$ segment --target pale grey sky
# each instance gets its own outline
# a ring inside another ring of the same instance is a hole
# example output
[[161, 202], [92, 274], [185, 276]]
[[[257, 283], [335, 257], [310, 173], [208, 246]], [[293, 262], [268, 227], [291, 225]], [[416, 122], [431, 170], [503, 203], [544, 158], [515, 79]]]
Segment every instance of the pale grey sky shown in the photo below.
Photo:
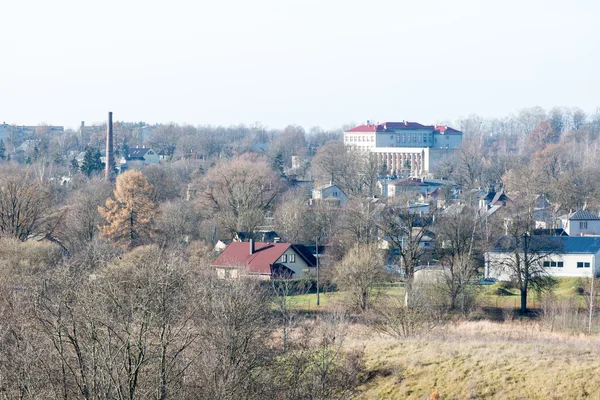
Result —
[[578, 106], [591, 113], [600, 103], [599, 66], [600, 2], [591, 0], [447, 1], [269, 0], [239, 1], [119, 0], [87, 1], [77, 0], [5, 0], [0, 8], [0, 121], [19, 124], [45, 123], [75, 127], [82, 121], [101, 121], [111, 109], [116, 120], [226, 125], [259, 121], [275, 129], [291, 124], [329, 128], [353, 121], [373, 120], [407, 120], [431, 123], [476, 113], [486, 116], [503, 116], [527, 106]]

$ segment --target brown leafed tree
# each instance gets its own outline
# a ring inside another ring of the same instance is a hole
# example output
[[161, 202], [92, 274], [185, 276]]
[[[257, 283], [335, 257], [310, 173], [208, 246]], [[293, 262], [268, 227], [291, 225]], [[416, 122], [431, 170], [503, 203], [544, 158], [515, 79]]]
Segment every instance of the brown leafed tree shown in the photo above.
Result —
[[117, 178], [114, 198], [109, 198], [104, 207], [99, 207], [99, 211], [108, 223], [100, 228], [102, 235], [115, 241], [126, 247], [132, 247], [144, 243], [153, 233], [152, 221], [156, 213], [156, 206], [151, 199], [152, 187], [140, 171], [127, 171]]
[[281, 181], [272, 169], [269, 162], [265, 157], [261, 157], [254, 154], [245, 154], [236, 159], [220, 163], [211, 169], [199, 179], [197, 186], [201, 203], [206, 207], [212, 209], [223, 228], [233, 234], [238, 231], [253, 232], [259, 225], [263, 224], [266, 211], [270, 209], [281, 188]]

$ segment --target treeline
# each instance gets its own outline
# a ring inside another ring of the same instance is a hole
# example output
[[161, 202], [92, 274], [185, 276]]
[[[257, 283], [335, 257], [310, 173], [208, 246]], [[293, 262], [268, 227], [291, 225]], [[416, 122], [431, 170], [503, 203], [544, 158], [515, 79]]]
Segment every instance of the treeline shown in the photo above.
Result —
[[97, 262], [107, 262], [105, 269], [94, 268], [88, 259], [76, 257], [65, 259], [53, 245], [39, 242], [20, 243], [4, 237], [1, 248], [0, 315], [2, 323], [0, 339], [0, 387], [4, 398], [55, 399], [83, 398], [88, 399], [263, 399], [267, 398], [300, 399], [347, 398], [365, 378], [361, 352], [342, 352], [347, 322], [342, 314], [335, 314], [301, 324], [282, 343], [280, 336], [282, 313], [273, 310], [270, 292], [253, 281], [240, 280], [233, 282], [222, 281], [198, 265], [193, 249], [162, 249], [156, 246], [143, 246], [113, 259], [108, 252], [98, 256]]

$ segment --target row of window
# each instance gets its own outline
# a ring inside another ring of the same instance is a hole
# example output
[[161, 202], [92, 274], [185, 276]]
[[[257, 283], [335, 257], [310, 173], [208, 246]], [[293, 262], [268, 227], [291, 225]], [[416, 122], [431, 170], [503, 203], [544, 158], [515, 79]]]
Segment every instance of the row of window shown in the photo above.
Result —
[[375, 141], [375, 137], [373, 136], [347, 136], [346, 141], [349, 142], [373, 142]]
[[[401, 135], [396, 135], [396, 142], [399, 143], [421, 143], [421, 142], [425, 143], [429, 142], [428, 135], [409, 135], [403, 134]], [[393, 135], [389, 138], [393, 140], [394, 136]]]
[[[546, 268], [563, 268], [564, 266], [564, 262], [560, 261], [556, 262], [557, 261], [544, 261], [543, 263], [543, 267]], [[590, 268], [590, 263], [588, 262], [577, 262], [577, 268]]]
[[564, 264], [564, 262], [560, 261], [559, 262], [551, 261], [544, 261], [543, 263], [543, 267], [547, 268], [549, 267], [553, 268], [555, 267], [559, 268], [563, 268]]
[[289, 256], [286, 254], [285, 254], [281, 256], [281, 262], [286, 263], [286, 262], [295, 263], [295, 254], [289, 254]]

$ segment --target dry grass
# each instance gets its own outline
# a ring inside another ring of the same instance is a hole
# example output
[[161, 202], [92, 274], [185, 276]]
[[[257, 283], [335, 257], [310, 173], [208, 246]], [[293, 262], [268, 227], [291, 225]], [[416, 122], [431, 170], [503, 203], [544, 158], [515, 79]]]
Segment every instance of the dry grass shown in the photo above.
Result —
[[535, 322], [519, 322], [495, 323], [487, 321], [465, 322], [443, 327], [423, 338], [401, 341], [377, 335], [365, 328], [354, 328], [351, 346], [364, 347], [371, 378], [361, 389], [359, 399], [426, 399], [431, 395], [433, 386], [439, 391], [441, 399], [600, 399], [600, 380], [596, 379], [600, 366], [600, 337], [551, 332]]

